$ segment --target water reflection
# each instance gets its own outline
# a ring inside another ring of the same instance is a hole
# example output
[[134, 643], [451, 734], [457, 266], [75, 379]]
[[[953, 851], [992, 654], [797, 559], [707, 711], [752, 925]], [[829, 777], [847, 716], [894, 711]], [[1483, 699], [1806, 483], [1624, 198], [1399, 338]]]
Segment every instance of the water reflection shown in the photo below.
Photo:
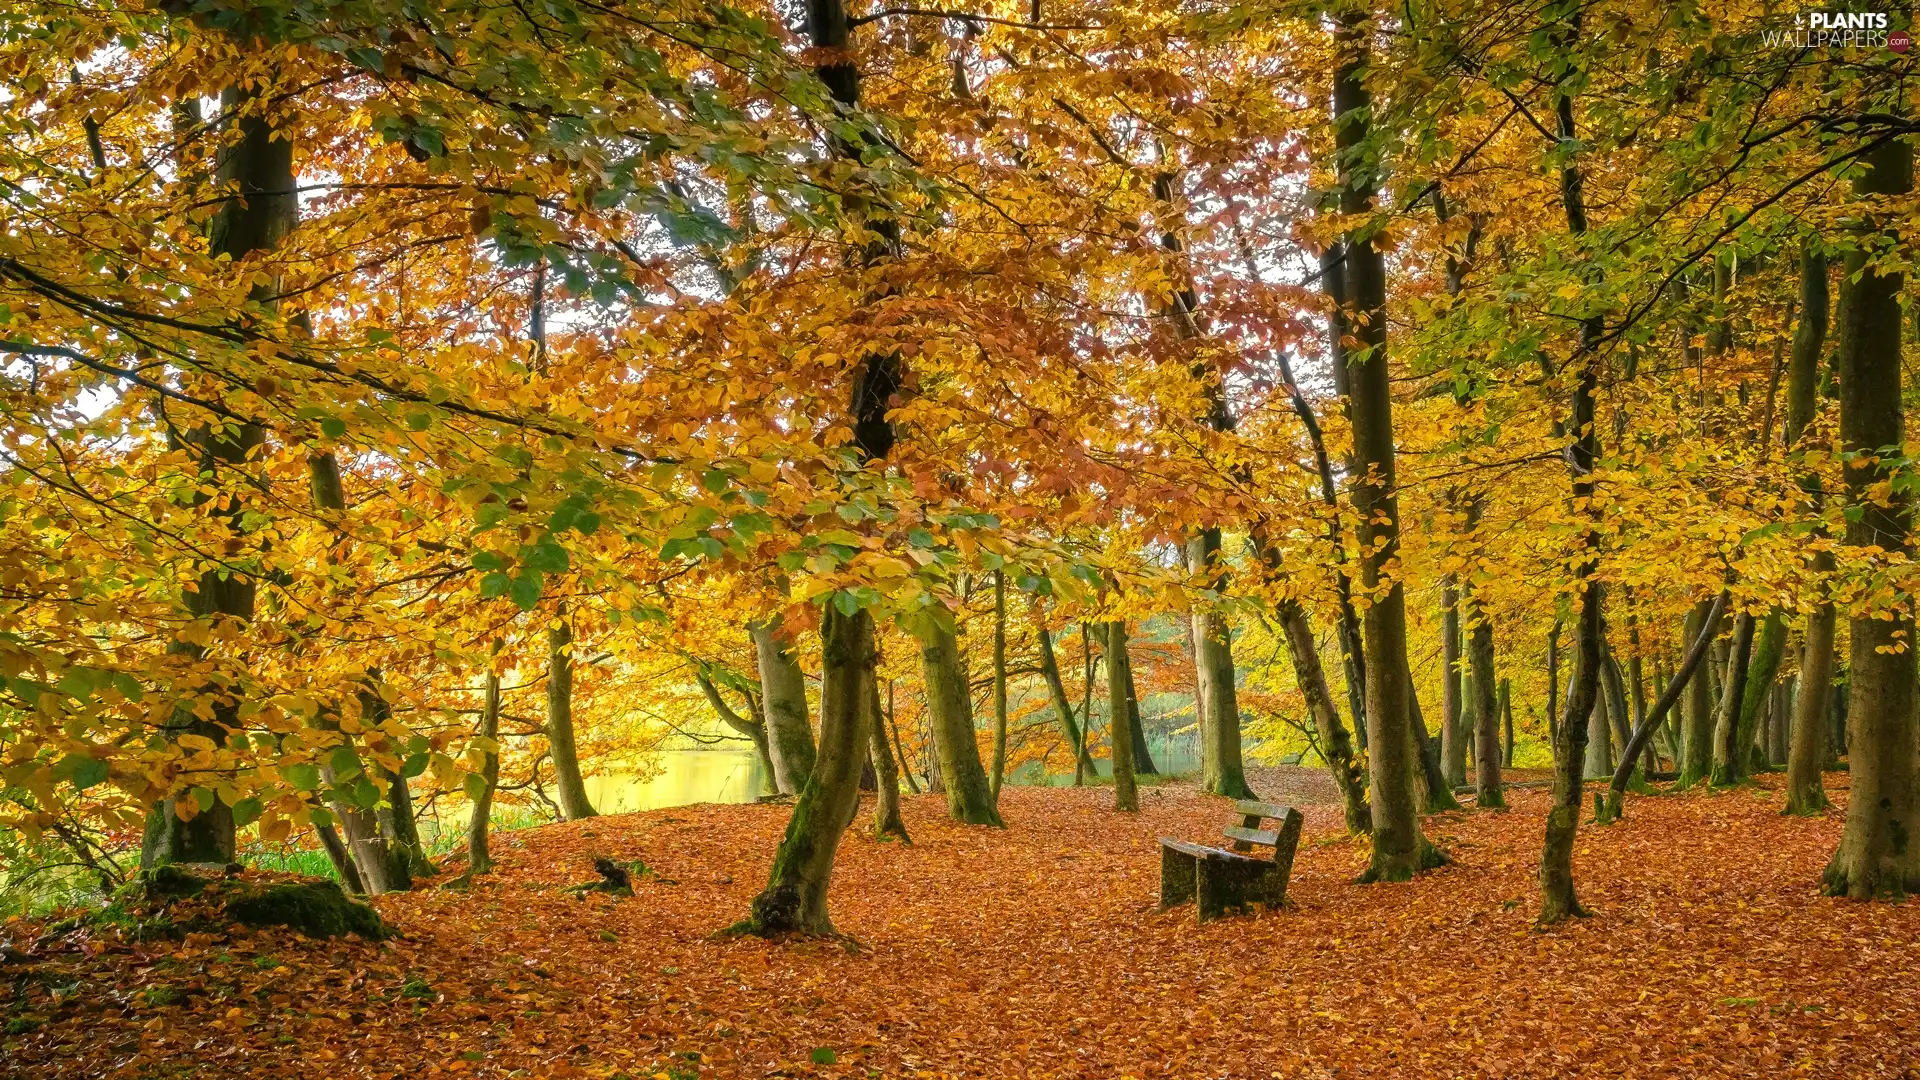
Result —
[[[764, 791], [762, 770], [753, 751], [742, 749], [688, 749], [661, 752], [658, 773], [612, 772], [587, 777], [588, 796], [600, 813], [626, 813], [702, 803], [749, 803]], [[1199, 768], [1199, 751], [1196, 739], [1185, 736], [1166, 736], [1150, 739], [1150, 751], [1161, 774], [1193, 772]], [[1072, 783], [1072, 772], [1044, 772], [1042, 762], [1028, 762], [1009, 775], [1010, 784], [1064, 786]], [[1110, 775], [1110, 764], [1104, 759], [1095, 763], [1100, 775]]]

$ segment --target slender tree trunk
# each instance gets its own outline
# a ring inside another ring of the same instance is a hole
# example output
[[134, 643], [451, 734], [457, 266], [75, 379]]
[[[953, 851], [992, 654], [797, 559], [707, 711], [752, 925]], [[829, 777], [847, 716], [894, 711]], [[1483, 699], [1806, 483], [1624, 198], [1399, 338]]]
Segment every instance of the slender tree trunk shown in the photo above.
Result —
[[749, 739], [753, 745], [761, 776], [762, 796], [778, 794], [779, 789], [766, 725], [764, 721], [743, 716], [726, 702], [719, 689], [704, 669], [696, 666], [695, 674], [696, 682], [716, 714], [726, 726]]
[[499, 676], [490, 663], [485, 679], [479, 738], [490, 744], [482, 748], [482, 767], [478, 775], [481, 782], [473, 797], [468, 834], [468, 867], [472, 874], [487, 874], [493, 867], [489, 845], [491, 811], [498, 782], [499, 760], [497, 745], [501, 707], [501, 690]]
[[1610, 731], [1611, 709], [1610, 696], [1605, 691], [1605, 655], [1603, 651], [1600, 691], [1596, 696], [1596, 706], [1588, 716], [1587, 746], [1583, 778], [1590, 780], [1608, 778], [1612, 772], [1612, 744]]
[[1728, 762], [1725, 783], [1740, 783], [1753, 775], [1752, 753], [1761, 714], [1773, 693], [1778, 672], [1783, 658], [1786, 636], [1784, 621], [1778, 612], [1769, 612], [1760, 628], [1744, 686], [1738, 721]]
[[877, 796], [874, 819], [874, 830], [876, 838], [895, 837], [906, 844], [912, 841], [901, 815], [898, 771], [893, 754], [888, 745], [885, 716], [882, 711], [876, 678], [870, 672], [863, 679], [863, 696], [867, 714], [865, 725], [869, 734], [869, 757], [875, 767]]
[[1006, 619], [1004, 573], [1000, 570], [994, 570], [995, 614], [993, 648], [993, 675], [994, 725], [990, 789], [996, 807], [1006, 771], [1008, 728], [1008, 699], [1006, 653]]
[[1736, 784], [1742, 778], [1741, 766], [1751, 741], [1750, 728], [1743, 741], [1741, 734], [1746, 693], [1752, 662], [1756, 620], [1751, 613], [1742, 611], [1736, 616], [1733, 636], [1713, 735], [1714, 745], [1710, 781], [1714, 787]]
[[[1677, 787], [1684, 788], [1706, 779], [1710, 771], [1713, 723], [1712, 714], [1712, 691], [1709, 671], [1704, 670], [1688, 685], [1683, 716], [1685, 730], [1680, 744], [1684, 759], [1680, 764]], [[1689, 612], [1683, 628], [1684, 641], [1692, 642], [1706, 629], [1705, 622], [1711, 601], [1702, 601]]]
[[330, 864], [341, 881], [344, 891], [355, 894], [366, 894], [366, 887], [356, 865], [339, 832], [330, 824], [323, 824], [315, 827], [315, 833], [328, 856]]
[[1137, 812], [1139, 808], [1133, 762], [1132, 719], [1127, 684], [1128, 665], [1125, 659], [1127, 646], [1127, 631], [1124, 621], [1108, 623], [1107, 648], [1108, 691], [1112, 753], [1112, 767], [1115, 792], [1115, 810], [1125, 812]]
[[1490, 620], [1474, 606], [1468, 606], [1473, 621], [1468, 633], [1468, 656], [1474, 692], [1471, 704], [1472, 727], [1475, 740], [1475, 772], [1476, 804], [1481, 809], [1505, 808], [1506, 804], [1502, 778], [1502, 754], [1500, 737], [1501, 703], [1506, 694], [1506, 681], [1496, 679], [1493, 629]]
[[1412, 759], [1415, 765], [1416, 800], [1426, 813], [1438, 813], [1463, 809], [1445, 778], [1441, 763], [1440, 740], [1428, 730], [1417, 692], [1409, 669], [1405, 676], [1406, 703], [1410, 716], [1409, 733]]
[[1443, 576], [1442, 602], [1443, 720], [1441, 734], [1441, 752], [1445, 781], [1449, 787], [1465, 786], [1467, 767], [1467, 724], [1465, 718], [1467, 707], [1463, 699], [1462, 642], [1459, 587], [1455, 576], [1449, 573]]
[[587, 797], [578, 759], [572, 710], [573, 656], [573, 634], [565, 612], [557, 612], [547, 631], [549, 669], [547, 685], [547, 714], [546, 733], [555, 773], [556, 792], [563, 819], [571, 821], [597, 816]]
[[887, 692], [886, 721], [891, 734], [899, 769], [905, 780], [910, 793], [917, 796], [921, 791], [914, 777], [914, 773], [903, 750], [899, 736], [894, 699], [894, 684], [890, 678]]
[[1037, 626], [1037, 634], [1042, 672], [1053, 706], [1070, 749], [1075, 757], [1074, 786], [1081, 786], [1093, 771], [1093, 765], [1080, 724], [1076, 720], [1075, 715], [1065, 689], [1048, 629], [1043, 623]]
[[[1824, 877], [1828, 893], [1856, 898], [1903, 895], [1920, 887], [1920, 791], [1916, 791], [1917, 758], [1914, 701], [1916, 672], [1915, 623], [1909, 598], [1903, 598], [1888, 611], [1858, 613], [1850, 624], [1848, 746], [1850, 789], [1844, 834]], [[1900, 298], [1904, 275], [1880, 270], [1855, 251], [1846, 258], [1849, 283], [1839, 307], [1840, 451], [1870, 457], [1903, 442]], [[1910, 554], [1911, 498], [1899, 483], [1880, 493], [1874, 489], [1886, 482], [1886, 462], [1844, 470], [1851, 506], [1846, 542], [1853, 549], [1874, 547], [1901, 556]], [[1853, 182], [1859, 195], [1904, 195], [1912, 190], [1912, 145], [1903, 139], [1888, 142], [1862, 159], [1868, 167]], [[1891, 226], [1869, 220], [1862, 231]]]
[[946, 792], [950, 817], [967, 824], [1002, 825], [980, 757], [965, 666], [955, 633], [937, 625], [923, 642], [922, 656], [934, 745], [938, 748], [941, 777]]
[[[1356, 469], [1351, 499], [1357, 515], [1362, 588], [1375, 599], [1364, 615], [1366, 706], [1374, 835], [1372, 858], [1362, 881], [1398, 881], [1444, 860], [1421, 833], [1414, 793], [1415, 747], [1411, 706], [1404, 591], [1398, 578], [1384, 580], [1397, 561], [1399, 520], [1395, 473], [1391, 388], [1388, 366], [1384, 263], [1373, 232], [1357, 228], [1345, 238], [1344, 282], [1351, 309], [1346, 314], [1360, 346], [1348, 360], [1349, 404]], [[1378, 178], [1368, 162], [1373, 138], [1370, 92], [1364, 82], [1368, 66], [1371, 23], [1364, 11], [1343, 13], [1337, 32], [1332, 104], [1342, 213], [1358, 219], [1372, 215]]]
[[1505, 736], [1504, 757], [1504, 764], [1509, 769], [1513, 767], [1515, 744], [1515, 729], [1512, 704], [1510, 679], [1502, 678], [1500, 684], [1500, 708], [1504, 721]]
[[1602, 824], [1619, 820], [1623, 810], [1624, 798], [1633, 774], [1632, 760], [1638, 756], [1679, 700], [1690, 681], [1706, 677], [1700, 672], [1712, 644], [1713, 630], [1729, 600], [1729, 593], [1723, 592], [1697, 620], [1701, 625], [1699, 633], [1689, 644], [1681, 665], [1643, 721], [1637, 724], [1625, 747], [1621, 766], [1615, 770], [1609, 789], [1599, 808], [1598, 819]]
[[[1578, 607], [1575, 674], [1556, 734], [1553, 796], [1547, 819], [1540, 870], [1541, 900], [1540, 924], [1548, 926], [1586, 913], [1575, 897], [1572, 860], [1583, 797], [1582, 784], [1588, 720], [1594, 707], [1600, 680], [1604, 635], [1601, 585], [1593, 579], [1601, 545], [1596, 521], [1582, 537], [1582, 557], [1574, 564], [1574, 596]], [[1596, 313], [1582, 320], [1567, 429], [1573, 440], [1567, 451], [1573, 507], [1591, 507], [1595, 486], [1592, 473], [1599, 450], [1594, 401], [1600, 361], [1598, 350], [1603, 328], [1602, 316]], [[1588, 231], [1582, 176], [1577, 157], [1570, 156], [1561, 169], [1561, 194], [1569, 232], [1577, 236]], [[1564, 145], [1577, 146], [1572, 97], [1563, 92], [1556, 95], [1557, 132]]]
[[[1831, 805], [1824, 789], [1821, 772], [1829, 743], [1828, 700], [1832, 681], [1837, 618], [1834, 606], [1823, 592], [1836, 567], [1832, 554], [1823, 550], [1815, 555], [1812, 568], [1822, 599], [1808, 617], [1800, 661], [1789, 746], [1786, 814], [1809, 816], [1824, 813]], [[1829, 320], [1828, 259], [1810, 241], [1803, 246], [1800, 263], [1799, 317], [1791, 352], [1785, 438], [1790, 458], [1801, 459], [1810, 447], [1802, 444], [1817, 409], [1823, 352]], [[1801, 486], [1816, 514], [1825, 500], [1819, 472], [1810, 470], [1802, 474]]]
[[1152, 759], [1145, 732], [1136, 683], [1130, 656], [1124, 652], [1119, 655], [1123, 662], [1125, 687], [1129, 713], [1133, 768], [1136, 775], [1157, 775], [1157, 769]]
[[806, 697], [805, 677], [787, 642], [781, 638], [776, 627], [769, 622], [758, 622], [748, 626], [755, 645], [769, 747], [777, 790], [783, 794], [796, 794], [811, 771], [815, 750]]
[[[1202, 791], [1232, 798], [1254, 798], [1245, 778], [1241, 750], [1241, 733], [1235, 669], [1232, 654], [1229, 625], [1219, 611], [1210, 609], [1192, 614], [1196, 667], [1205, 704], [1202, 731]], [[1208, 578], [1216, 588], [1224, 586], [1220, 530], [1206, 528], [1188, 544], [1187, 559], [1191, 573]]]
[[1306, 613], [1298, 601], [1289, 599], [1279, 606], [1278, 612], [1298, 684], [1314, 722], [1322, 755], [1341, 795], [1346, 826], [1350, 835], [1360, 835], [1372, 831], [1371, 812], [1367, 800], [1366, 778], [1355, 757], [1350, 735], [1335, 706]]

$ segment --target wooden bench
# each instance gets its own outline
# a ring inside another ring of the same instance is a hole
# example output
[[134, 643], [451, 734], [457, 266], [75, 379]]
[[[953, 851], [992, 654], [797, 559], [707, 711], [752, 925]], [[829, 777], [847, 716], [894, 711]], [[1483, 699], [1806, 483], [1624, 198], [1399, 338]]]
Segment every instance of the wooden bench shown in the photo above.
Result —
[[[1165, 837], [1160, 838], [1162, 865], [1160, 910], [1165, 910], [1191, 899], [1196, 901], [1197, 921], [1204, 923], [1231, 913], [1245, 913], [1254, 902], [1274, 907], [1282, 906], [1303, 822], [1297, 809], [1252, 800], [1235, 803], [1243, 823], [1222, 830], [1236, 850], [1227, 850]], [[1262, 859], [1246, 854], [1258, 845], [1273, 849], [1273, 859]], [[1279, 821], [1278, 828], [1260, 828], [1267, 819]]]

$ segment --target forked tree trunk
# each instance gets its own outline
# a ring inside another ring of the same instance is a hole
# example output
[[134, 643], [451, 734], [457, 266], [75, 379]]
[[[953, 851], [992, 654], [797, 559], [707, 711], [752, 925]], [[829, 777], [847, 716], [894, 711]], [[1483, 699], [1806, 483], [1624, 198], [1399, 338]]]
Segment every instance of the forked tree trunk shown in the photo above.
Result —
[[780, 793], [766, 724], [761, 720], [744, 716], [728, 704], [706, 671], [696, 665], [695, 676], [697, 684], [713, 709], [725, 725], [749, 739], [753, 746], [761, 775], [762, 795], [771, 795]]
[[[1395, 480], [1391, 385], [1388, 368], [1384, 263], [1373, 233], [1357, 229], [1345, 238], [1344, 283], [1351, 307], [1346, 316], [1359, 343], [1348, 367], [1349, 401], [1356, 470], [1351, 499], [1359, 521], [1361, 585], [1375, 599], [1364, 615], [1366, 706], [1374, 835], [1372, 858], [1362, 881], [1403, 881], [1443, 860], [1421, 831], [1414, 792], [1415, 749], [1406, 635], [1405, 596], [1399, 580], [1382, 581], [1397, 556], [1399, 517]], [[1359, 220], [1373, 214], [1378, 178], [1366, 161], [1372, 139], [1371, 95], [1365, 83], [1372, 23], [1363, 9], [1343, 13], [1337, 32], [1332, 104], [1342, 213]]]
[[830, 602], [823, 610], [821, 633], [823, 649], [820, 738], [813, 768], [795, 799], [793, 812], [774, 859], [767, 886], [752, 900], [749, 918], [738, 929], [763, 936], [791, 934], [822, 936], [836, 933], [828, 912], [828, 890], [835, 854], [858, 805], [858, 782], [868, 743], [866, 725], [875, 660], [872, 616], [863, 608], [848, 616]]
[[811, 771], [815, 751], [807, 701], [804, 675], [787, 642], [770, 622], [751, 623], [749, 630], [755, 645], [770, 755], [772, 760], [776, 787], [781, 794], [796, 794]]
[[[1712, 786], [1725, 786], [1737, 783], [1741, 779], [1739, 762], [1746, 760], [1746, 749], [1739, 743], [1743, 708], [1752, 660], [1756, 621], [1751, 613], [1742, 611], [1736, 617], [1713, 735], [1714, 744], [1710, 780]], [[1750, 731], [1745, 742], [1750, 745]]]
[[[1916, 792], [1917, 759], [1914, 702], [1916, 672], [1915, 623], [1910, 605], [1903, 600], [1887, 611], [1857, 614], [1850, 623], [1848, 747], [1850, 782], [1847, 817], [1841, 841], [1824, 875], [1827, 892], [1857, 898], [1900, 896], [1920, 888], [1920, 792]], [[1902, 274], [1870, 267], [1861, 253], [1847, 256], [1848, 285], [1839, 309], [1840, 451], [1847, 454], [1877, 455], [1883, 447], [1900, 447], [1903, 438], [1901, 320]], [[1843, 470], [1856, 516], [1848, 524], [1846, 543], [1853, 548], [1875, 547], [1900, 555], [1910, 554], [1910, 497], [1898, 483], [1885, 493], [1872, 490], [1886, 482], [1886, 464]], [[1902, 139], [1888, 142], [1863, 158], [1867, 168], [1853, 181], [1858, 195], [1904, 195], [1912, 190], [1912, 145]], [[1891, 227], [1870, 221], [1862, 229]]]
[[1115, 792], [1115, 809], [1124, 812], [1137, 812], [1139, 808], [1133, 762], [1133, 720], [1128, 700], [1126, 651], [1127, 647], [1127, 633], [1124, 621], [1107, 623], [1108, 689], [1112, 769]]
[[974, 724], [968, 678], [955, 633], [936, 625], [922, 644], [922, 657], [933, 742], [937, 749], [940, 773], [951, 819], [962, 822], [998, 826], [1002, 824], [979, 753]]
[[1734, 734], [1724, 782], [1716, 775], [1716, 783], [1740, 783], [1750, 778], [1754, 771], [1752, 757], [1761, 713], [1770, 701], [1785, 649], [1786, 629], [1781, 615], [1775, 611], [1769, 613], [1761, 624], [1743, 690], [1738, 723]]

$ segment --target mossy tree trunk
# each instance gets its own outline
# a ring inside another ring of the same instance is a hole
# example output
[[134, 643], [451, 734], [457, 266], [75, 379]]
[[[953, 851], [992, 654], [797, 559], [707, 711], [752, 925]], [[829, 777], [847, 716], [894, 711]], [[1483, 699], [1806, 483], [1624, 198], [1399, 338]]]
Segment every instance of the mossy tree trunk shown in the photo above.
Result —
[[980, 755], [975, 730], [970, 689], [964, 661], [955, 632], [941, 625], [934, 625], [923, 640], [921, 652], [933, 741], [938, 750], [939, 770], [947, 798], [950, 818], [966, 823], [998, 826], [1002, 824]]
[[749, 918], [740, 929], [763, 936], [835, 934], [827, 905], [828, 887], [838, 846], [858, 807], [858, 778], [867, 754], [868, 689], [876, 660], [872, 616], [863, 608], [848, 616], [830, 603], [824, 608], [821, 631], [823, 649], [820, 738], [813, 766], [795, 800], [792, 814], [774, 859], [767, 886], [752, 900]]
[[1112, 770], [1115, 793], [1115, 810], [1136, 813], [1139, 809], [1133, 758], [1132, 710], [1129, 706], [1128, 665], [1125, 659], [1128, 637], [1125, 623], [1121, 620], [1107, 624], [1107, 660]]
[[1717, 762], [1715, 783], [1738, 783], [1750, 778], [1754, 771], [1752, 756], [1762, 711], [1769, 705], [1783, 657], [1787, 635], [1783, 617], [1774, 610], [1761, 622], [1743, 689], [1738, 720], [1723, 779]]
[[1469, 624], [1467, 649], [1473, 689], [1470, 711], [1475, 748], [1475, 777], [1476, 803], [1479, 809], [1498, 809], [1506, 806], [1502, 776], [1501, 705], [1507, 691], [1506, 681], [1497, 679], [1495, 667], [1495, 644], [1491, 620], [1473, 601], [1473, 593], [1470, 587], [1465, 594]]
[[815, 751], [807, 701], [804, 675], [787, 642], [771, 622], [757, 622], [748, 627], [755, 645], [767, 735], [777, 790], [783, 794], [796, 794], [810, 772]]
[[[1823, 876], [1829, 893], [1857, 898], [1900, 896], [1920, 888], [1920, 791], [1916, 791], [1916, 771], [1920, 766], [1915, 727], [1916, 629], [1911, 606], [1903, 601], [1889, 611], [1857, 613], [1850, 623], [1848, 738], [1850, 789], [1843, 838]], [[1901, 312], [1902, 273], [1881, 270], [1856, 251], [1847, 257], [1848, 286], [1839, 306], [1840, 451], [1873, 459], [1884, 448], [1903, 444]], [[1896, 483], [1889, 492], [1875, 489], [1886, 482], [1887, 464], [1877, 462], [1844, 470], [1852, 507], [1845, 543], [1854, 549], [1873, 548], [1899, 556], [1910, 555], [1911, 497]], [[1861, 196], [1899, 196], [1912, 191], [1913, 155], [1910, 142], [1897, 138], [1869, 153], [1853, 185]], [[1869, 219], [1860, 226], [1870, 241], [1872, 230], [1890, 227]]]
[[547, 630], [549, 671], [546, 689], [547, 711], [545, 730], [555, 774], [557, 797], [563, 818], [572, 821], [597, 816], [587, 796], [578, 759], [572, 706], [573, 672], [573, 634], [563, 609], [554, 616]]
[[[1348, 402], [1356, 467], [1351, 500], [1358, 519], [1361, 588], [1375, 599], [1364, 615], [1365, 684], [1374, 844], [1364, 881], [1403, 881], [1439, 860], [1420, 829], [1414, 790], [1415, 750], [1406, 633], [1405, 600], [1401, 582], [1384, 578], [1397, 559], [1399, 526], [1390, 374], [1388, 370], [1385, 267], [1371, 230], [1357, 228], [1345, 237], [1344, 284], [1350, 309], [1344, 314], [1359, 345], [1347, 359]], [[1378, 181], [1370, 93], [1365, 84], [1372, 22], [1363, 8], [1350, 8], [1341, 15], [1337, 32], [1332, 102], [1341, 211], [1358, 222], [1372, 217]]]
[[994, 627], [992, 663], [994, 719], [992, 761], [989, 780], [991, 794], [997, 807], [1006, 771], [1008, 730], [1008, 690], [1007, 681], [1005, 585], [1003, 571], [996, 569], [994, 573]]

